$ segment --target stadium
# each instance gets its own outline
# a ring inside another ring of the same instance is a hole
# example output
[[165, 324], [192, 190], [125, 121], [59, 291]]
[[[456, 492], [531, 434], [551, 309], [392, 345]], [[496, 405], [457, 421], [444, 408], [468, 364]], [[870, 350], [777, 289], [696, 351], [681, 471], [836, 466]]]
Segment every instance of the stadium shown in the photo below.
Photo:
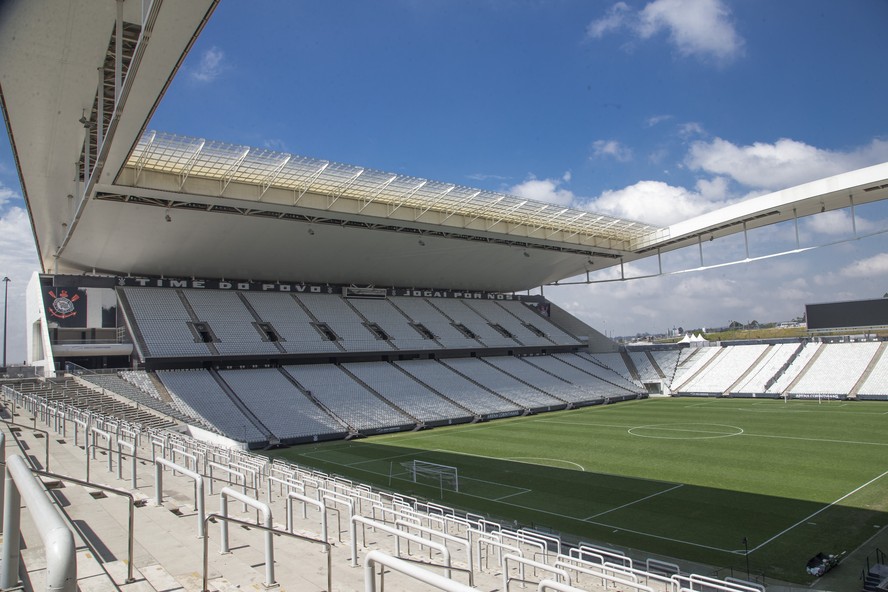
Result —
[[57, 590], [228, 590], [247, 586], [303, 590], [503, 590], [760, 591], [802, 589], [887, 589], [885, 518], [884, 416], [888, 411], [888, 353], [878, 334], [888, 325], [887, 300], [811, 306], [806, 338], [625, 348], [545, 297], [542, 287], [695, 246], [771, 226], [798, 220], [888, 199], [888, 162], [749, 199], [675, 224], [658, 226], [475, 188], [272, 150], [148, 129], [149, 120], [218, 2], [78, 2], [63, 12], [46, 2], [8, 1], [0, 5], [1, 103], [41, 263], [26, 293], [28, 375], [2, 381], [6, 478], [0, 587]]

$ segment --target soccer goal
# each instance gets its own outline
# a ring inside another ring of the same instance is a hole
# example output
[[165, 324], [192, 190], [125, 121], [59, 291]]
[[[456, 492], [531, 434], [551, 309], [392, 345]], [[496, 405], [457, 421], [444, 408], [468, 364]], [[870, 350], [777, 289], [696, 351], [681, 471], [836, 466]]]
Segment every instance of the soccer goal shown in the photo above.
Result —
[[401, 464], [408, 470], [410, 478], [414, 483], [429, 482], [437, 483], [442, 492], [445, 488], [459, 493], [459, 476], [457, 467], [440, 464], [421, 460], [413, 459], [414, 460]]

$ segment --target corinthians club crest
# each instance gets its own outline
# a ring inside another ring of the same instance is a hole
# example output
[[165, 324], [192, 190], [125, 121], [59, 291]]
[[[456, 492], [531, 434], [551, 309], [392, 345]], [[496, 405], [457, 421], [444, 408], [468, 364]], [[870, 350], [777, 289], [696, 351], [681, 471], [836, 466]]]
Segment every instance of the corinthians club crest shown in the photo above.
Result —
[[49, 296], [53, 299], [49, 311], [52, 316], [59, 319], [67, 319], [76, 316], [77, 312], [74, 304], [80, 299], [79, 294], [75, 294], [69, 298], [69, 293], [65, 288], [59, 291], [58, 295], [52, 290], [48, 291]]

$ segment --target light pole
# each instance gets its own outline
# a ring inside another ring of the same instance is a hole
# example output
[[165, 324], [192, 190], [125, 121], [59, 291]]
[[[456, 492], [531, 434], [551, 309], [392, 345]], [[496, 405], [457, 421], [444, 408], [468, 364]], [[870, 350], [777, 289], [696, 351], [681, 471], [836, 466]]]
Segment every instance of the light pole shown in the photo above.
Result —
[[5, 370], [7, 366], [7, 316], [8, 294], [8, 285], [11, 280], [7, 277], [4, 277], [2, 281], [4, 282], [4, 312], [3, 335], [3, 362], [2, 366]]

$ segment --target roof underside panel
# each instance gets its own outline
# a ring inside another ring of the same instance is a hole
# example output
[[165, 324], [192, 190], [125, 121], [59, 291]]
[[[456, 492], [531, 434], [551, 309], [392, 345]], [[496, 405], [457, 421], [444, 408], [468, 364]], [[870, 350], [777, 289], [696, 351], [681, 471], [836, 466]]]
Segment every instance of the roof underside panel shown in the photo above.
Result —
[[327, 196], [328, 208], [337, 200], [357, 202], [357, 212], [362, 213], [373, 204], [386, 206], [389, 216], [403, 207], [423, 213], [431, 212], [486, 220], [490, 225], [503, 224], [549, 230], [594, 241], [604, 239], [622, 249], [627, 249], [631, 242], [661, 230], [655, 226], [521, 198], [501, 193], [378, 171], [361, 167], [283, 153], [155, 132], [149, 132], [137, 145], [125, 166], [136, 171], [132, 183], [138, 188], [143, 172], [158, 172], [179, 176], [183, 190], [186, 180], [197, 178], [219, 181], [218, 196], [223, 197], [231, 183], [258, 187], [257, 200], [271, 187], [294, 192], [293, 206], [308, 205], [303, 200], [307, 194]]

